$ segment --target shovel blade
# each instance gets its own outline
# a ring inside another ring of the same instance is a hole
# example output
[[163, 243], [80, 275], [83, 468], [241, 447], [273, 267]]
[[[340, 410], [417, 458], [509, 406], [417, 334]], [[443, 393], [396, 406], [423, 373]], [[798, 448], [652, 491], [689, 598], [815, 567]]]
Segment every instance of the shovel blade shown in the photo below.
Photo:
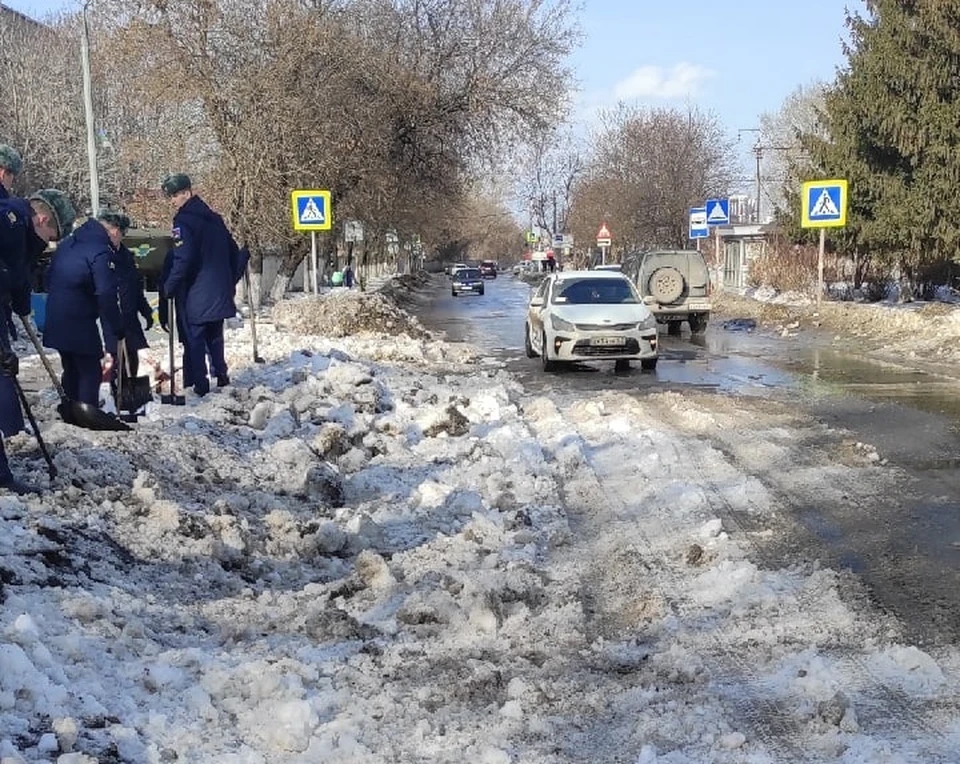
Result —
[[98, 431], [129, 431], [133, 428], [112, 414], [106, 412], [92, 404], [74, 401], [72, 405], [73, 423], [83, 428]]

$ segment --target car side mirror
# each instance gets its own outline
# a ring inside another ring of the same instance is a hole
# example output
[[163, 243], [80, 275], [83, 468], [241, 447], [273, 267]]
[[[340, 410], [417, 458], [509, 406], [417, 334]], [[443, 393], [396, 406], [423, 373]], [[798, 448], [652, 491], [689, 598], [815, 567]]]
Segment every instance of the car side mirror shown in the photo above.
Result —
[[657, 301], [655, 297], [648, 295], [643, 297], [643, 303], [648, 306], [657, 304]]
[[544, 305], [544, 299], [541, 297], [533, 297], [530, 302], [530, 307], [539, 307]]

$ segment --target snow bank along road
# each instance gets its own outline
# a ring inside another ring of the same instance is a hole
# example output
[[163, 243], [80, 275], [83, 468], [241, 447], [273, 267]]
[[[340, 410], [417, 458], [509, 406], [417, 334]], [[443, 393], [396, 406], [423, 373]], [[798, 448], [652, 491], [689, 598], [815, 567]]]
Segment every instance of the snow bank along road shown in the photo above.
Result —
[[[266, 366], [236, 370], [234, 386], [181, 409], [158, 407], [133, 435], [89, 432], [55, 423], [49, 404], [38, 407], [62, 476], [41, 499], [0, 498], [0, 761], [115, 762], [531, 762], [948, 762], [960, 760], [959, 657], [951, 644], [921, 650], [898, 619], [875, 610], [856, 576], [811, 561], [783, 566], [784, 553], [804, 531], [794, 512], [805, 503], [839, 503], [861, 511], [895, 488], [901, 476], [843, 434], [773, 402], [670, 392], [638, 397], [614, 390], [587, 400], [570, 393], [527, 393], [512, 375], [483, 364], [473, 349], [420, 336], [363, 334], [342, 339], [290, 334], [259, 326]], [[27, 437], [10, 442], [16, 468], [42, 474], [42, 461]], [[228, 337], [235, 366], [250, 355], [244, 328]], [[342, 307], [357, 295], [330, 300], [329, 311]], [[411, 326], [398, 310], [391, 331]]]

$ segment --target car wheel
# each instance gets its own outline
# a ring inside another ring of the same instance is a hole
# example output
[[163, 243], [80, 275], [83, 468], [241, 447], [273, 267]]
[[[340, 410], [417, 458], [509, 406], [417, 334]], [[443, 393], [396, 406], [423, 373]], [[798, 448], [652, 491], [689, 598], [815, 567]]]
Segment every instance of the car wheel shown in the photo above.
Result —
[[458, 295], [458, 293], [456, 289], [452, 289], [451, 292], [451, 293], [453, 297], [457, 297]]
[[667, 324], [668, 335], [676, 336], [681, 334], [681, 321], [669, 321]]
[[618, 373], [624, 373], [630, 371], [630, 361], [626, 359], [619, 359], [615, 361], [614, 371]]
[[671, 303], [680, 298], [684, 290], [684, 277], [675, 267], [668, 266], [655, 269], [648, 281], [649, 293], [661, 303]]
[[542, 332], [541, 339], [541, 350], [540, 354], [542, 370], [545, 372], [555, 371], [556, 363], [548, 358], [548, 346], [546, 334]]
[[652, 371], [656, 369], [658, 358], [648, 358], [646, 359], [641, 359], [641, 369], [645, 371]]
[[480, 290], [479, 288], [479, 295], [484, 295], [485, 291], [484, 287], [481, 286]]
[[537, 356], [537, 354], [533, 348], [531, 340], [531, 333], [529, 324], [525, 323], [524, 330], [524, 339], [525, 353], [527, 358], [533, 358]]
[[692, 334], [699, 335], [706, 332], [709, 317], [708, 314], [693, 314], [689, 316], [689, 323]]

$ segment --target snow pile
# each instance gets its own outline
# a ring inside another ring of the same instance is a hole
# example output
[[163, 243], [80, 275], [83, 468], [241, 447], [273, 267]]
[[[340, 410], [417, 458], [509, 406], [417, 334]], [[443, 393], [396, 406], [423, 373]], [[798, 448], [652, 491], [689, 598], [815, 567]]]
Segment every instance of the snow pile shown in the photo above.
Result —
[[748, 317], [758, 321], [766, 327], [786, 336], [802, 329], [826, 329], [848, 337], [856, 337], [863, 348], [889, 355], [952, 363], [960, 361], [960, 306], [943, 302], [879, 303], [838, 302], [824, 301], [819, 310], [809, 298], [773, 293], [769, 290], [757, 290], [745, 298], [727, 291], [717, 293], [714, 298], [718, 318], [727, 316]]
[[418, 271], [411, 274], [403, 274], [390, 277], [377, 291], [396, 302], [403, 304], [414, 293], [433, 283], [431, 275], [425, 271]]
[[301, 335], [321, 335], [338, 338], [364, 333], [375, 333], [381, 335], [405, 335], [415, 338], [427, 337], [427, 333], [417, 320], [399, 308], [395, 302], [379, 292], [361, 292], [357, 290], [338, 289], [319, 296], [307, 296], [283, 300], [273, 308], [272, 314], [274, 322], [279, 329]]

